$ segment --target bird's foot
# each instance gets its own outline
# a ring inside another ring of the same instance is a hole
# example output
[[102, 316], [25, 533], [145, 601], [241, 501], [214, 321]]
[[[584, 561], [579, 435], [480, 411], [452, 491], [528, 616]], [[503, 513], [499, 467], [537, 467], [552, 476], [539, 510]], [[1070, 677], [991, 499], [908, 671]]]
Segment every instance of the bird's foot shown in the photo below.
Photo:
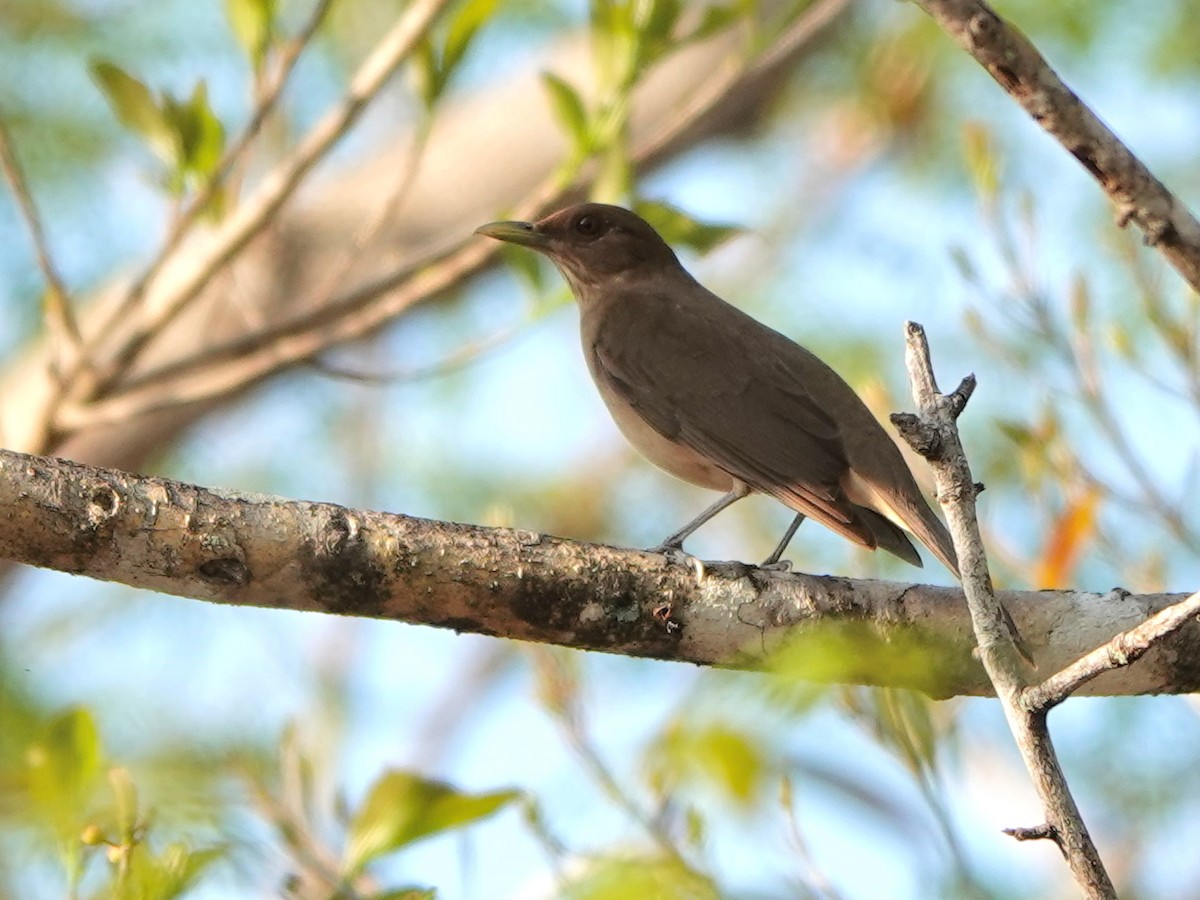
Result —
[[648, 550], [648, 552], [656, 553], [665, 557], [669, 563], [675, 564], [691, 569], [695, 572], [698, 584], [703, 581], [706, 573], [703, 561], [684, 551], [681, 545], [668, 543], [663, 543]]
[[787, 559], [779, 559], [775, 557], [769, 557], [757, 567], [762, 570], [786, 573], [792, 571], [792, 561]]

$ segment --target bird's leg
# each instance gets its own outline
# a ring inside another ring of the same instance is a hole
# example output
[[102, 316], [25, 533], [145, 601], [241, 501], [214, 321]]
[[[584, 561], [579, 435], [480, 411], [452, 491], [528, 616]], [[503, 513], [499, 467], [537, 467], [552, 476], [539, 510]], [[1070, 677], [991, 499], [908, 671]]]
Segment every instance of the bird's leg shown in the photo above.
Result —
[[658, 546], [651, 548], [651, 552], [666, 553], [682, 551], [682, 542], [702, 525], [726, 508], [750, 493], [750, 488], [743, 484], [737, 484], [732, 490], [717, 500], [696, 517], [680, 529], [663, 540]]
[[804, 513], [798, 513], [790, 524], [778, 545], [768, 558], [761, 563], [760, 568], [781, 568], [785, 570], [790, 569], [790, 561], [779, 562], [782, 556], [795, 533], [806, 517]]

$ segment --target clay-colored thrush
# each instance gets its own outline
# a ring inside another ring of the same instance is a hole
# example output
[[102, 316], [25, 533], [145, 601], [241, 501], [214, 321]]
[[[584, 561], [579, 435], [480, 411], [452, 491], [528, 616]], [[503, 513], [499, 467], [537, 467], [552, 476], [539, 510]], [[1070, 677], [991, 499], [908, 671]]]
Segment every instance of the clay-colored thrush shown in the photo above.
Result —
[[769, 562], [777, 560], [798, 523], [807, 515], [860, 546], [884, 549], [919, 567], [923, 563], [904, 529], [915, 535], [957, 576], [958, 566], [949, 535], [922, 495], [896, 444], [847, 383], [812, 353], [706, 290], [684, 269], [669, 246], [651, 226], [631, 211], [610, 205], [584, 204], [560, 211], [537, 222], [496, 222], [478, 228], [479, 234], [535, 249], [549, 257], [567, 280], [580, 306], [583, 349], [592, 376], [619, 429], [645, 457], [671, 474], [702, 487], [725, 492], [723, 497], [659, 547], [680, 549], [685, 537], [722, 509], [754, 491], [770, 495], [800, 514]]

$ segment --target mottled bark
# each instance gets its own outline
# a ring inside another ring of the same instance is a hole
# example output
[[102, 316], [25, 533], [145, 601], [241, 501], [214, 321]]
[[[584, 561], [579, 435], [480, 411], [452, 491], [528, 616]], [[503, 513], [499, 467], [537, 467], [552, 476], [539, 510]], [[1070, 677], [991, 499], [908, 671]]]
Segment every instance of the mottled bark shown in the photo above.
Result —
[[[0, 450], [0, 556], [24, 563], [220, 603], [374, 617], [586, 649], [712, 665], [752, 668], [783, 664], [790, 674], [819, 680], [914, 687], [939, 697], [992, 692], [974, 653], [974, 637], [961, 590], [923, 585], [766, 571], [737, 562], [706, 563], [704, 576], [655, 554], [566, 540], [526, 531], [453, 524], [337, 506], [224, 491]], [[1000, 592], [1043, 672], [1054, 672], [1184, 595], [1135, 595], [1116, 589], [1101, 595], [1072, 591]], [[1194, 691], [1200, 687], [1200, 627], [1191, 622], [1126, 668], [1104, 673], [1085, 685], [1082, 693], [1123, 694]]]

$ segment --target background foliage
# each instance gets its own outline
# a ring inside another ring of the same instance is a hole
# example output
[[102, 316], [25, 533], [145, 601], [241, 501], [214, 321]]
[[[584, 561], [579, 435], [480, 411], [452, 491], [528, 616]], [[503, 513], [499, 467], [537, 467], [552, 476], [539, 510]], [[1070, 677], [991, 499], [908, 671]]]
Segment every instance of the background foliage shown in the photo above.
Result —
[[[0, 890], [13, 897], [336, 896], [1061, 897], [1066, 873], [1049, 846], [1015, 845], [997, 829], [1032, 822], [1036, 809], [995, 707], [985, 700], [937, 703], [893, 690], [827, 689], [770, 678], [531, 647], [386, 624], [214, 607], [23, 571], [6, 577], [0, 632]], [[353, 174], [386, 148], [426, 136], [438, 120], [579, 32], [587, 32], [602, 91], [591, 100], [550, 72], [532, 103], [551, 103], [567, 142], [558, 177], [566, 182], [591, 160], [600, 197], [643, 202], [705, 283], [825, 356], [881, 411], [905, 408], [900, 327], [905, 318], [925, 322], [947, 382], [973, 369], [981, 383], [965, 423], [997, 578], [1006, 586], [1188, 590], [1197, 581], [1196, 440], [1200, 380], [1196, 297], [1113, 220], [1101, 193], [912, 5], [862, 1], [808, 54], [761, 116], [638, 177], [625, 147], [629, 90], [683, 42], [758, 22], [747, 42], [804, 12], [805, 4], [715, 3], [703, 17], [673, 21], [681, 3], [529, 4], [462, 0], [443, 15], [372, 116], [343, 140], [316, 178]], [[363, 385], [305, 366], [218, 407], [174, 444], [153, 447], [146, 470], [213, 484], [640, 546], [653, 544], [707, 500], [640, 462], [610, 426], [585, 377], [566, 294], [553, 274], [512, 257], [328, 362], [392, 375]], [[224, 146], [252, 114], [268, 62], [310, 13], [292, 0], [139, 3], [18, 1], [0, 4], [0, 114], [45, 222], [53, 259], [77, 301], [145, 262], [185, 203], [205, 191]], [[1072, 785], [1124, 897], [1190, 897], [1200, 879], [1196, 707], [1188, 698], [1071, 701], [1053, 722]], [[1198, 23], [1183, 0], [1146, 5], [1010, 1], [998, 6], [1180, 197], [1197, 197]], [[403, 4], [334, 3], [248, 164], [205, 202], [201, 230], [231, 213], [242, 192], [318, 118]], [[47, 294], [14, 202], [0, 198], [0, 350], [11, 370], [44, 329]], [[761, 558], [789, 517], [785, 510], [749, 500], [696, 537], [692, 552], [713, 558]], [[797, 568], [868, 575], [908, 574], [806, 528], [792, 547]]]

